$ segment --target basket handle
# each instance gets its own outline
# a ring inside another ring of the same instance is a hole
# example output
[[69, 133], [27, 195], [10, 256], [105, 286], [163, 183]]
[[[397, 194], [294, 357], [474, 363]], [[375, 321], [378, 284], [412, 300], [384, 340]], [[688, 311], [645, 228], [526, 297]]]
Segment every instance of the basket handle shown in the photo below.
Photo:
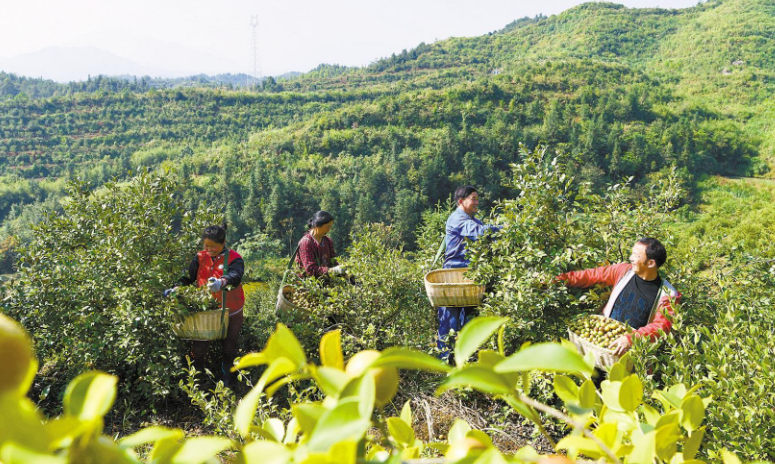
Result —
[[[222, 296], [222, 310], [221, 321], [223, 321], [223, 317], [228, 310], [226, 303], [226, 297], [227, 291], [225, 287], [221, 290]], [[225, 251], [223, 270], [224, 277], [228, 272], [228, 267], [230, 252], [228, 248]], [[221, 335], [221, 339], [226, 337], [227, 326], [226, 324], [222, 324]]]
[[443, 237], [437, 252], [433, 260], [429, 269], [429, 271], [433, 269], [441, 256], [444, 254], [446, 247], [446, 233]]
[[285, 271], [282, 278], [280, 286], [280, 290], [281, 292], [284, 286], [285, 286], [285, 282], [288, 274], [290, 271], [293, 264], [295, 260], [296, 255], [298, 254], [300, 244], [299, 246], [298, 244], [291, 256]]

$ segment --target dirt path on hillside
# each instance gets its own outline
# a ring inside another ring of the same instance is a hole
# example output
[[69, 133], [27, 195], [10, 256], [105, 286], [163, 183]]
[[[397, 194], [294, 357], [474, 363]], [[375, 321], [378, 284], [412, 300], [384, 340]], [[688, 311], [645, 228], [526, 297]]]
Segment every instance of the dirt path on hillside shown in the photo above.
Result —
[[749, 181], [753, 183], [762, 184], [769, 184], [767, 185], [775, 184], [775, 179], [768, 178], [748, 177], [729, 176], [720, 178], [729, 180], [738, 181]]

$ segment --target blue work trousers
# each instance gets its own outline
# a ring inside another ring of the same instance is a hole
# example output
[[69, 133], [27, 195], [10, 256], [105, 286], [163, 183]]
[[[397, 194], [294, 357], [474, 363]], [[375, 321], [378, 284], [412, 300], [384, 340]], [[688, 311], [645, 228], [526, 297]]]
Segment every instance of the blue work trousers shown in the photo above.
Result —
[[465, 324], [475, 317], [477, 311], [477, 307], [437, 307], [437, 313], [439, 324], [437, 346], [441, 351], [439, 358], [446, 361], [450, 355], [450, 351], [451, 347], [447, 344], [449, 333], [453, 330], [458, 334]]

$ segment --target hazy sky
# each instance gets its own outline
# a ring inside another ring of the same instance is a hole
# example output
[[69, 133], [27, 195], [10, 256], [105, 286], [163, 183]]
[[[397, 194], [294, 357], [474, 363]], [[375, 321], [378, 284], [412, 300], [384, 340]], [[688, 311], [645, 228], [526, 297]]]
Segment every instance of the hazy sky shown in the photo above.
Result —
[[[251, 15], [259, 15], [258, 35], [261, 75], [275, 75], [290, 71], [306, 71], [321, 63], [361, 66], [404, 49], [450, 37], [475, 36], [499, 29], [513, 20], [526, 16], [557, 14], [583, 1], [574, 0], [545, 0], [540, 2], [516, 0], [395, 0], [387, 1], [365, 0], [145, 0], [0, 0], [0, 57], [7, 58], [53, 46], [95, 47], [149, 66], [181, 71], [186, 65], [207, 72], [250, 72], [252, 68], [252, 40]], [[696, 4], [698, 0], [626, 0], [621, 2], [629, 7], [685, 8]]]

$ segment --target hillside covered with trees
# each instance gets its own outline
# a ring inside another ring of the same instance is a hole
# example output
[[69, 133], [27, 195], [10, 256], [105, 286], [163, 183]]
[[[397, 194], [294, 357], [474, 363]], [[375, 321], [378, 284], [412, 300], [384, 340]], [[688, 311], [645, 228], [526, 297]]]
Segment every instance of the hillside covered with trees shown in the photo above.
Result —
[[456, 38], [417, 47], [359, 69], [323, 65], [305, 75], [277, 80], [269, 78], [251, 90], [193, 88], [155, 89], [142, 82], [100, 78], [84, 84], [59, 85], [61, 92], [50, 90], [51, 82], [2, 77], [0, 108], [0, 172], [4, 180], [0, 200], [4, 250], [14, 249], [10, 235], [24, 235], [19, 220], [31, 204], [62, 197], [64, 179], [79, 178], [98, 186], [127, 172], [160, 166], [170, 167], [191, 182], [190, 202], [222, 203], [240, 238], [249, 231], [264, 230], [277, 240], [298, 237], [309, 212], [323, 207], [339, 218], [336, 239], [340, 246], [347, 242], [352, 226], [377, 221], [394, 222], [411, 248], [421, 212], [446, 201], [455, 185], [467, 181], [481, 186], [488, 205], [503, 195], [501, 179], [521, 143], [531, 149], [541, 144], [572, 155], [572, 171], [597, 185], [631, 176], [644, 184], [674, 166], [690, 185], [703, 174], [756, 175], [767, 174], [773, 148], [768, 124], [773, 114], [766, 102], [773, 87], [772, 4], [759, 0], [710, 1], [686, 10], [630, 9], [607, 3], [584, 4], [556, 16], [518, 20], [493, 33], [473, 38]]

